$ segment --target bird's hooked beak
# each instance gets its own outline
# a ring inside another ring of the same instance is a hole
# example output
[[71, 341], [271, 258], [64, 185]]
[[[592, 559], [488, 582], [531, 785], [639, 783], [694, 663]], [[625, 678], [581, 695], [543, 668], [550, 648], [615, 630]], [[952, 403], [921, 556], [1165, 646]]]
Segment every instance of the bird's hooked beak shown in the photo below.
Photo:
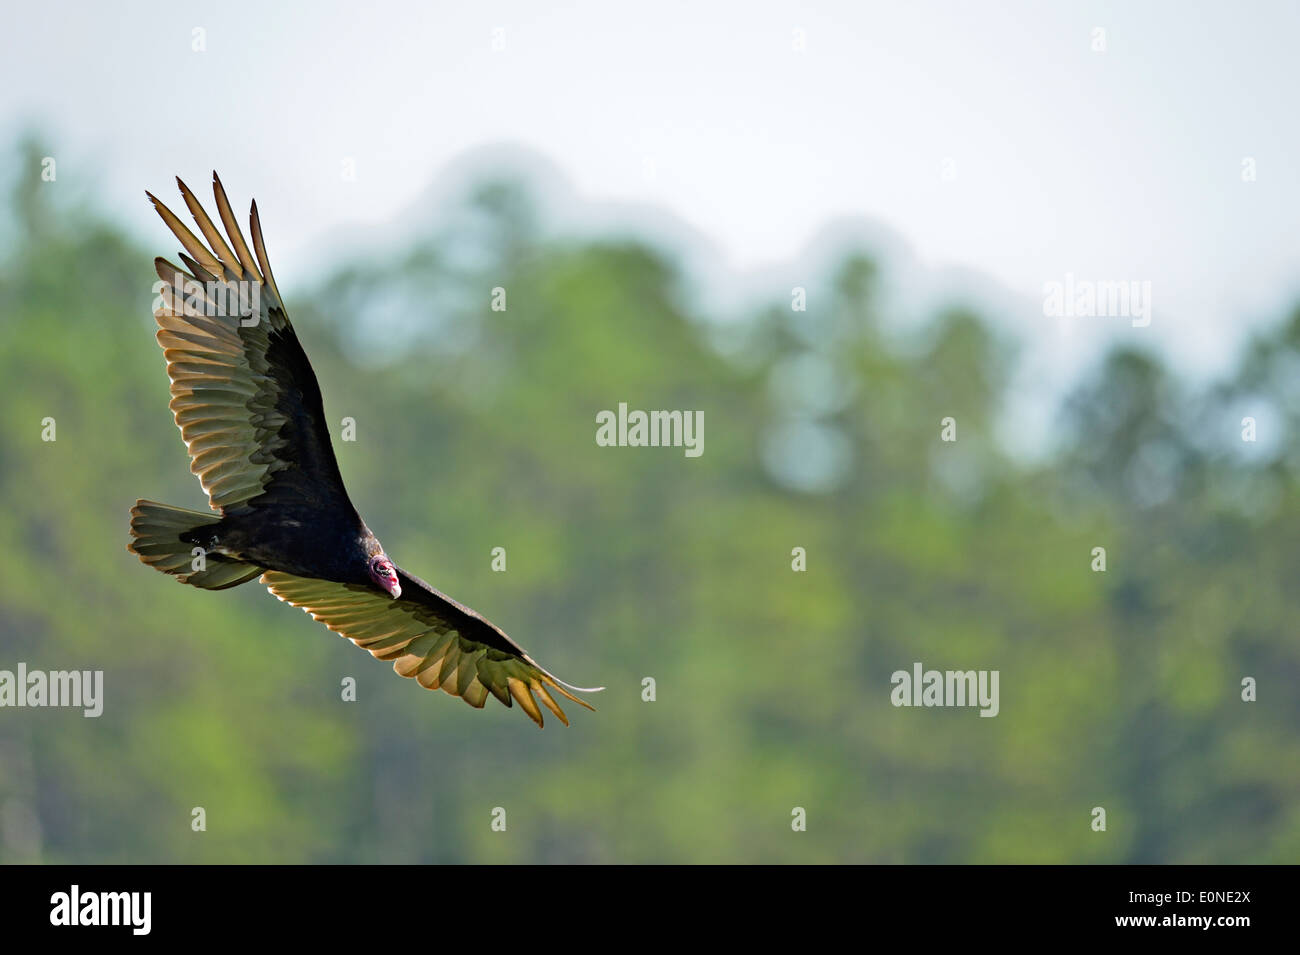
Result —
[[381, 554], [371, 559], [369, 569], [372, 580], [387, 592], [393, 600], [401, 596], [401, 588], [395, 566], [387, 557]]

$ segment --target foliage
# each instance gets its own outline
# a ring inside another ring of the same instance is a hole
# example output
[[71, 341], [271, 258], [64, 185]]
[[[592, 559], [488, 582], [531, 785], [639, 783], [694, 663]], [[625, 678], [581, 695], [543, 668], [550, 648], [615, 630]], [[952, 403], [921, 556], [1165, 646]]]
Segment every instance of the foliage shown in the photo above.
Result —
[[[147, 570], [125, 551], [127, 510], [137, 496], [198, 508], [204, 503], [169, 415], [162, 357], [152, 339], [150, 255], [95, 213], [60, 206], [25, 173], [11, 201], [12, 228], [0, 280], [0, 668], [103, 669], [107, 703], [98, 720], [74, 710], [0, 710], [0, 860], [56, 862], [633, 861], [671, 862], [1282, 862], [1300, 855], [1300, 652], [1294, 639], [1300, 535], [1300, 313], [1256, 341], [1231, 379], [1197, 392], [1151, 353], [1116, 351], [1077, 389], [1062, 416], [1060, 452], [1032, 467], [1007, 458], [992, 436], [1014, 357], [978, 315], [959, 310], [935, 317], [922, 348], [903, 350], [885, 340], [870, 258], [856, 253], [830, 266], [803, 314], [778, 301], [727, 327], [692, 307], [667, 256], [638, 242], [550, 237], [518, 188], [496, 182], [467, 197], [456, 230], [420, 237], [407, 258], [323, 276], [313, 292], [286, 287], [292, 316], [320, 377], [330, 419], [355, 418], [358, 440], [335, 445], [356, 505], [399, 563], [492, 618], [553, 672], [582, 685], [607, 684], [597, 710], [543, 731], [492, 701], [482, 713], [417, 686], [252, 585], [204, 593]], [[892, 707], [889, 675], [917, 661], [938, 669], [999, 669], [1002, 712]], [[632, 408], [703, 410], [706, 453], [596, 446], [595, 414], [622, 401]], [[1242, 443], [1245, 414], [1273, 437]], [[940, 419], [957, 418], [958, 441], [940, 441]], [[1245, 676], [1259, 680], [1259, 702], [1240, 701]], [[358, 702], [341, 701], [340, 680], [356, 677]], [[1090, 830], [1092, 807], [1107, 808], [1107, 832]], [[807, 572], [791, 571], [792, 547], [807, 549]], [[791, 831], [793, 807], [807, 809], [807, 832]], [[1107, 548], [1107, 572], [1090, 570], [1095, 546]], [[190, 830], [194, 806], [207, 810], [207, 832]], [[495, 546], [507, 549], [507, 572], [490, 569]], [[489, 827], [496, 806], [508, 812], [505, 834]], [[45, 417], [57, 419], [57, 441], [40, 440]], [[496, 286], [508, 291], [506, 311], [489, 308]], [[643, 678], [656, 680], [657, 701], [642, 702]]]

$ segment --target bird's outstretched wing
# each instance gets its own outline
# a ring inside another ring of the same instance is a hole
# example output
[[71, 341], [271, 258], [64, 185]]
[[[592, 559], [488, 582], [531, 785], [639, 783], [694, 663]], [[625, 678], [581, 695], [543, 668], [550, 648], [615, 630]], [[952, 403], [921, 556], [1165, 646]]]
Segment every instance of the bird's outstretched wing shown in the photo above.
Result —
[[547, 688], [589, 709], [595, 708], [569, 691], [597, 692], [600, 688], [569, 687], [540, 666], [493, 624], [398, 568], [403, 595], [395, 600], [367, 585], [339, 583], [273, 571], [265, 572], [260, 579], [278, 599], [299, 607], [332, 630], [343, 635], [381, 660], [393, 660], [396, 673], [416, 679], [423, 687], [443, 690], [479, 709], [490, 693], [509, 708], [513, 698], [540, 727], [544, 721], [537, 698], [567, 726], [569, 721]]
[[171, 408], [191, 457], [191, 470], [198, 476], [213, 508], [225, 512], [247, 509], [250, 502], [266, 494], [268, 505], [283, 497], [311, 506], [349, 506], [333, 452], [317, 380], [289, 321], [268, 264], [256, 203], [251, 204], [250, 227], [256, 259], [246, 244], [219, 179], [213, 174], [214, 197], [226, 235], [219, 231], [190, 190], [178, 179], [179, 189], [207, 244], [199, 240], [161, 201], [148, 194], [158, 213], [186, 250], [181, 256], [188, 272], [158, 257], [154, 265], [163, 284], [155, 316], [170, 378]]

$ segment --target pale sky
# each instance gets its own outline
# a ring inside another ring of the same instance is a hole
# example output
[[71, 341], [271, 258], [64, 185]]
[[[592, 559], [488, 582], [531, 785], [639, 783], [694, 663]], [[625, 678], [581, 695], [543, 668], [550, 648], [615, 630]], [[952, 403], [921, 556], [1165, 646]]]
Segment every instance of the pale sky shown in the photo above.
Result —
[[[751, 276], [792, 262], [829, 221], [865, 218], [900, 236], [922, 269], [969, 269], [1029, 303], [1018, 329], [1060, 354], [1112, 337], [1157, 342], [1186, 370], [1213, 371], [1230, 359], [1244, 329], [1275, 319], [1300, 293], [1299, 4], [1292, 2], [1098, 2], [554, 3], [187, 3], [121, 3], [10, 4], [3, 43], [0, 134], [38, 126], [52, 139], [61, 180], [87, 185], [101, 207], [161, 240], [141, 191], [172, 197], [178, 172], [198, 189], [216, 167], [241, 208], [258, 196], [282, 287], [310, 283], [313, 249], [339, 229], [381, 225], [396, 217], [468, 149], [506, 142], [534, 150], [567, 176], [581, 203], [649, 203], [714, 242], [726, 270]], [[1040, 312], [1044, 284], [1070, 273], [1081, 279], [1151, 281], [1153, 321], [1148, 329], [1100, 318], [1066, 336]], [[343, 181], [342, 162], [355, 160], [356, 181]], [[1253, 159], [1257, 181], [1241, 180], [1246, 158]], [[193, 50], [195, 27], [205, 30], [203, 52]], [[1104, 30], [1105, 52], [1093, 51], [1097, 28]]]

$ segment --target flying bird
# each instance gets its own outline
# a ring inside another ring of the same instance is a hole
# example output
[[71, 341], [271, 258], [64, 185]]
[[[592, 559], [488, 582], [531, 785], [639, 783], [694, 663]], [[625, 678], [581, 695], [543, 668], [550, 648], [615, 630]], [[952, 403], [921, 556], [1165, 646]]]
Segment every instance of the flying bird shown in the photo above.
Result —
[[151, 193], [145, 194], [183, 247], [184, 270], [159, 256], [154, 265], [162, 284], [154, 313], [170, 379], [171, 409], [212, 510], [205, 513], [139, 499], [131, 510], [129, 550], [150, 566], [198, 589], [221, 590], [258, 578], [278, 599], [298, 607], [428, 689], [441, 689], [480, 709], [491, 694], [508, 707], [516, 700], [539, 727], [544, 723], [538, 700], [567, 726], [568, 720], [548, 689], [591, 710], [595, 708], [573, 693], [600, 690], [568, 686], [539, 665], [495, 625], [397, 566], [351, 504], [334, 455], [317, 379], [287, 315], [268, 262], [256, 202], [250, 212], [251, 253], [218, 177], [213, 173], [213, 191], [224, 236], [179, 177], [179, 191], [207, 244]]

